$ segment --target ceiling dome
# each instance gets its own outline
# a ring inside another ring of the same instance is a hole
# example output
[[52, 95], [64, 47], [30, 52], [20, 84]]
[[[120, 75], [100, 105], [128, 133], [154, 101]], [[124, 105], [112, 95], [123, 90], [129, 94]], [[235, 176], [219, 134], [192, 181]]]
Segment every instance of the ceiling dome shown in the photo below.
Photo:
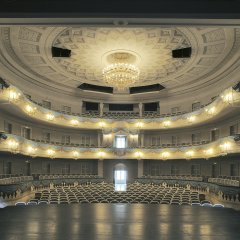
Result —
[[[7, 70], [15, 73], [29, 83], [53, 90], [76, 94], [77, 87], [82, 83], [87, 83], [104, 86], [106, 84], [103, 79], [102, 72], [103, 68], [117, 56], [116, 53], [123, 53], [128, 54], [129, 61], [133, 63], [139, 68], [140, 72], [139, 80], [134, 83], [134, 87], [159, 83], [165, 87], [169, 94], [183, 94], [187, 92], [200, 89], [222, 81], [226, 84], [226, 82], [223, 78], [226, 68], [230, 69], [235, 62], [234, 58], [239, 50], [236, 41], [236, 33], [238, 30], [234, 28], [212, 27], [175, 27], [131, 28], [71, 27], [61, 27], [13, 26], [13, 27], [1, 27], [1, 53], [0, 60]], [[191, 58], [179, 59], [172, 58], [171, 51], [180, 48], [192, 46], [192, 54]], [[52, 46], [71, 49], [72, 54], [70, 58], [52, 58], [51, 49]], [[128, 91], [124, 93], [120, 93], [116, 91], [114, 96], [120, 97], [129, 95]], [[233, 85], [229, 81], [229, 86]]]

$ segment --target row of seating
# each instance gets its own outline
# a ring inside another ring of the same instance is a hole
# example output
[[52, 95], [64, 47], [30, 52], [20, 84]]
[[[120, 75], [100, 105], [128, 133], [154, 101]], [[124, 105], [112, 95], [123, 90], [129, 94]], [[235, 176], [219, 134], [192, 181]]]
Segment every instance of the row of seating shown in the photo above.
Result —
[[240, 180], [240, 176], [220, 176], [222, 175], [218, 176], [218, 178], [228, 179], [235, 180]]
[[139, 118], [139, 113], [133, 112], [104, 112], [102, 117], [104, 118], [117, 119], [134, 119]]
[[[115, 191], [114, 184], [102, 183], [97, 184], [83, 185], [74, 186], [60, 186], [53, 189], [45, 190], [35, 193], [35, 198], [30, 200], [28, 203], [22, 202], [15, 203], [18, 205], [31, 205], [54, 204], [61, 204], [84, 203], [126, 203], [130, 204], [134, 203], [149, 204], [160, 204], [183, 205], [191, 205], [206, 206], [210, 207], [214, 206], [208, 201], [204, 200], [200, 201], [200, 196], [198, 192], [189, 190], [189, 189], [181, 187], [169, 187], [161, 185], [144, 184], [134, 183], [127, 185], [127, 191], [121, 192]], [[221, 207], [219, 204], [214, 207]]]
[[171, 180], [169, 179], [176, 180], [183, 180], [198, 181], [203, 181], [203, 177], [202, 176], [198, 176], [184, 175], [174, 175], [176, 176], [172, 175], [168, 175], [156, 176], [144, 176], [146, 175], [142, 176], [141, 178], [154, 179], [167, 179]]
[[12, 177], [4, 178], [0, 179], [0, 183], [1, 185], [5, 185], [21, 182], [28, 181], [32, 181], [33, 179], [33, 177], [31, 176], [20, 176], [18, 177]]
[[201, 141], [192, 143], [186, 143], [170, 144], [158, 144], [152, 145], [142, 146], [142, 148], [152, 149], [161, 148], [174, 148], [181, 147], [196, 146], [210, 143], [210, 141], [208, 140], [203, 140], [205, 141]]
[[103, 183], [98, 184], [80, 185], [73, 187], [60, 186], [55, 188], [56, 189], [45, 190], [35, 193], [35, 199], [38, 203], [44, 201], [48, 203], [127, 203], [164, 204], [187, 205], [196, 204], [200, 204], [199, 193], [190, 190], [182, 187], [169, 187], [158, 185], [146, 184], [142, 184], [136, 183], [128, 184], [126, 191], [115, 191], [114, 184]]
[[97, 175], [85, 175], [73, 174], [67, 175], [63, 174], [59, 175], [60, 174], [56, 174], [54, 175], [41, 175], [39, 176], [39, 180], [54, 179], [66, 179], [68, 178], [73, 179], [73, 178], [75, 179], [79, 178], [83, 179], [81, 178], [87, 179], [85, 178], [90, 179], [101, 178]]
[[97, 144], [92, 144], [94, 143], [89, 144], [85, 143], [87, 144], [80, 143], [82, 144], [72, 143], [68, 143], [58, 142], [47, 140], [33, 139], [29, 139], [32, 141], [40, 143], [49, 144], [50, 144], [58, 146], [65, 146], [85, 148], [96, 148], [98, 147]]
[[240, 182], [239, 180], [235, 180], [220, 178], [208, 178], [208, 182], [213, 183], [214, 183], [225, 186], [231, 186], [238, 187], [240, 186]]

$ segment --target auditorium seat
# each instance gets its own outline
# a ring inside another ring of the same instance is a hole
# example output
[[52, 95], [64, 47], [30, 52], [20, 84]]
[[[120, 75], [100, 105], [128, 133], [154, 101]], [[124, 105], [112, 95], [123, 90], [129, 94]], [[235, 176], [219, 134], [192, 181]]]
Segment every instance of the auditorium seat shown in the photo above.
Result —
[[18, 202], [14, 205], [17, 206], [25, 206], [27, 204], [24, 202]]

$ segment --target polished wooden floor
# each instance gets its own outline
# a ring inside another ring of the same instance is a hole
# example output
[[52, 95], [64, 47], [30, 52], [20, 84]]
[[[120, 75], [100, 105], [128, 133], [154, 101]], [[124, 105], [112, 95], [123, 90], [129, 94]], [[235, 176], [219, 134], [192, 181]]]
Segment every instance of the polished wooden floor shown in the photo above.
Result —
[[240, 240], [240, 212], [230, 209], [222, 209], [198, 207], [162, 205], [126, 204], [74, 204], [70, 205], [29, 206], [9, 207], [0, 210], [0, 240], [94, 240], [121, 240], [159, 240], [163, 239], [174, 240], [211, 240]]

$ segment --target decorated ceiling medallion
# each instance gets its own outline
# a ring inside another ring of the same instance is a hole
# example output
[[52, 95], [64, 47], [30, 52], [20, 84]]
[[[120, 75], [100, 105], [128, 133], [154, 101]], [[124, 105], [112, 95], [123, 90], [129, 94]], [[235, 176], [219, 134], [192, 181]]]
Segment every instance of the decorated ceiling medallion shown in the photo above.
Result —
[[139, 68], [134, 64], [136, 60], [134, 55], [130, 53], [126, 52], [114, 52], [116, 53], [109, 54], [107, 57], [108, 62], [111, 63], [106, 66], [103, 70], [103, 79], [105, 83], [120, 90], [122, 90], [132, 85], [137, 81], [139, 80], [139, 76], [140, 72]]

